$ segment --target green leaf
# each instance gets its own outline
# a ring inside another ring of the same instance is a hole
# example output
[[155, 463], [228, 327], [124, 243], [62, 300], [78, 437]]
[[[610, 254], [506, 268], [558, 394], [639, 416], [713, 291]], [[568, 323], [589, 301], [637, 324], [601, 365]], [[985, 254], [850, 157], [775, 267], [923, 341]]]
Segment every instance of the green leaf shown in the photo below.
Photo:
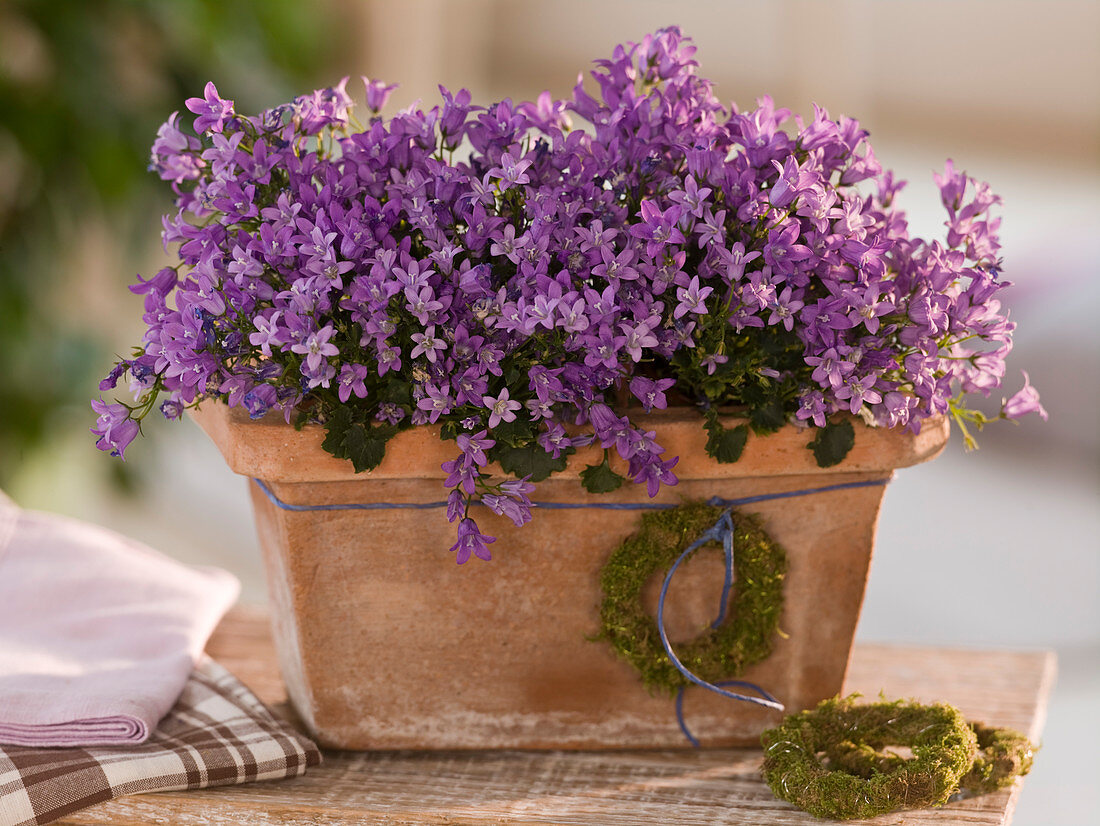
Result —
[[773, 433], [779, 430], [786, 422], [786, 418], [781, 401], [773, 399], [762, 405], [753, 408], [750, 413], [750, 421], [754, 432], [761, 435]]
[[515, 447], [531, 444], [535, 437], [535, 426], [531, 421], [518, 417], [512, 421], [502, 421], [492, 428], [490, 435], [497, 443]]
[[619, 488], [625, 481], [623, 477], [611, 469], [606, 455], [603, 462], [597, 465], [589, 465], [580, 474], [581, 481], [587, 491], [598, 494], [613, 491]]
[[407, 407], [412, 405], [412, 384], [408, 382], [394, 378], [385, 383], [381, 391], [380, 396], [381, 401], [405, 406]]
[[520, 478], [530, 475], [530, 481], [537, 482], [544, 480], [553, 473], [563, 470], [567, 463], [567, 455], [573, 451], [565, 451], [556, 459], [537, 443], [520, 447], [499, 443], [490, 451], [490, 455], [508, 473]]
[[819, 429], [815, 437], [807, 447], [813, 450], [817, 463], [821, 467], [831, 467], [842, 461], [854, 445], [855, 435], [851, 422], [845, 419], [838, 422], [829, 422], [823, 427]]
[[377, 467], [383, 459], [387, 442], [397, 430], [391, 426], [374, 427], [354, 422], [345, 432], [341, 445], [346, 457], [351, 460], [356, 473], [367, 471]]
[[716, 422], [713, 427], [708, 427], [709, 436], [706, 446], [706, 452], [720, 463], [733, 463], [738, 461], [746, 444], [749, 430], [747, 424], [741, 424], [731, 429], [725, 428]]
[[326, 434], [322, 444], [324, 450], [337, 458], [346, 459], [348, 455], [343, 446], [344, 440], [348, 430], [352, 423], [352, 415], [348, 407], [338, 407], [325, 424]]

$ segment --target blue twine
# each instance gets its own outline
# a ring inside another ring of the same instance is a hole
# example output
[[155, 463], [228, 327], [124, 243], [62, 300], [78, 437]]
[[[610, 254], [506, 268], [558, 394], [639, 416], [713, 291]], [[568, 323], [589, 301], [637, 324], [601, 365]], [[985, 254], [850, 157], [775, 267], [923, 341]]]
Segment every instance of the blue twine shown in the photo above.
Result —
[[[719, 612], [710, 628], [716, 628], [725, 621], [734, 577], [733, 535], [734, 531], [731, 509], [736, 506], [839, 490], [886, 485], [891, 477], [880, 479], [846, 483], [731, 499], [715, 496], [706, 501], [709, 506], [726, 508], [717, 522], [682, 552], [667, 572], [660, 591], [657, 613], [657, 624], [662, 645], [672, 664], [690, 682], [730, 699], [756, 704], [783, 712], [786, 707], [760, 686], [747, 681], [729, 680], [712, 683], [705, 681], [686, 668], [671, 648], [663, 616], [669, 585], [676, 570], [685, 559], [705, 544], [713, 541], [722, 544], [725, 560], [725, 573]], [[323, 505], [296, 505], [284, 502], [260, 479], [252, 479], [271, 502], [279, 508], [290, 511], [318, 511], [407, 509], [422, 510], [448, 507], [446, 501], [418, 503], [358, 503]], [[664, 503], [610, 503], [596, 502], [576, 503], [532, 502], [532, 506], [547, 509], [668, 510], [679, 505]], [[686, 687], [681, 686], [674, 701], [678, 726], [694, 748], [700, 747], [700, 742], [690, 732], [683, 715], [683, 698]], [[755, 692], [758, 697], [727, 691], [723, 686], [740, 686]]]
[[[447, 508], [447, 500], [419, 503], [397, 503], [393, 502], [330, 504], [326, 505], [297, 505], [282, 501], [261, 479], [251, 479], [273, 504], [281, 509], [298, 512], [320, 511], [358, 510], [413, 509], [417, 510]], [[707, 504], [716, 507], [734, 507], [771, 500], [795, 497], [838, 490], [885, 485], [891, 480], [888, 478], [844, 483], [785, 492], [758, 495], [733, 499], [727, 499], [715, 496], [707, 500]], [[548, 510], [579, 509], [632, 510], [666, 510], [676, 508], [680, 504], [662, 503], [610, 503], [602, 502], [580, 503], [567, 503], [532, 501], [531, 506]], [[483, 505], [479, 500], [473, 500], [470, 504]]]
[[[785, 707], [761, 687], [746, 681], [726, 681], [719, 683], [711, 683], [700, 678], [684, 666], [671, 647], [663, 617], [668, 590], [673, 576], [679, 565], [690, 555], [709, 542], [720, 542], [724, 551], [726, 572], [719, 614], [711, 627], [716, 628], [725, 618], [734, 565], [733, 546], [734, 527], [731, 510], [727, 507], [716, 522], [683, 551], [666, 573], [659, 595], [657, 613], [657, 624], [661, 642], [667, 656], [676, 669], [691, 682], [727, 698], [757, 704], [783, 712]], [[679, 727], [691, 744], [698, 749], [700, 743], [690, 732], [683, 716], [683, 686], [676, 697], [676, 714]], [[756, 692], [760, 697], [754, 697], [725, 690], [721, 685], [739, 685]]]
[[[700, 743], [692, 734], [686, 724], [683, 712], [683, 699], [686, 687], [682, 685], [678, 690], [675, 702], [675, 706], [677, 721], [682, 733], [694, 748], [700, 748]], [[729, 686], [742, 686], [756, 691], [762, 694], [765, 698], [775, 700], [772, 696], [755, 684], [746, 681], [734, 680], [716, 681], [713, 685], [718, 687]], [[755, 702], [754, 698], [740, 698]], [[785, 708], [779, 704], [780, 709]]]

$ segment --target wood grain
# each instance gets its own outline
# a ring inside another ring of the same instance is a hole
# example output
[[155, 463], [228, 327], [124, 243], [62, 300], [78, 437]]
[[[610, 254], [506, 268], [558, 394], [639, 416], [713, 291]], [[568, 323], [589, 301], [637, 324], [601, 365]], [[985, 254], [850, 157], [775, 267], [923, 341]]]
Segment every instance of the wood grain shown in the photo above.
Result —
[[[181, 826], [245, 824], [430, 824], [772, 824], [776, 826], [823, 823], [774, 798], [759, 776], [761, 757], [759, 750], [732, 750], [625, 752], [418, 752], [326, 753], [324, 765], [299, 779], [191, 792], [134, 796], [105, 803], [69, 817], [65, 824], [177, 824]], [[861, 644], [855, 651], [846, 689], [873, 698], [879, 694], [955, 703], [972, 719], [1018, 728], [1038, 742], [1055, 673], [1055, 657], [1049, 652], [974, 651]], [[265, 615], [261, 611], [238, 609], [228, 617], [208, 647], [209, 653], [249, 684], [263, 700], [287, 713]], [[1021, 783], [996, 794], [951, 802], [941, 809], [896, 813], [865, 822], [893, 826], [1009, 824]]]

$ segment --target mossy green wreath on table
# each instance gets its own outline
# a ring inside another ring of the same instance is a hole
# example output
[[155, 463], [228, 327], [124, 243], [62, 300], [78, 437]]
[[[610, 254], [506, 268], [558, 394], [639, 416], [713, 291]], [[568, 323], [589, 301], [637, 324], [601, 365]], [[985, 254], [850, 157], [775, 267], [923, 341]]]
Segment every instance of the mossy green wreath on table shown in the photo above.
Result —
[[[820, 818], [861, 819], [899, 810], [942, 805], [959, 790], [976, 795], [1004, 787], [1031, 768], [1033, 745], [1020, 733], [967, 722], [957, 708], [944, 704], [923, 705], [909, 700], [860, 704], [855, 696], [825, 700], [814, 709], [790, 715], [779, 726], [765, 731], [760, 739], [764, 748], [763, 776], [775, 795]], [[889, 751], [888, 747], [909, 748], [912, 757]]]
[[1009, 785], [1019, 776], [1027, 775], [1031, 768], [1034, 757], [1034, 747], [1028, 738], [1019, 732], [1010, 729], [993, 727], [978, 723], [970, 723], [976, 737], [979, 751], [972, 768], [961, 782], [961, 790], [975, 794], [991, 792]]
[[[612, 554], [600, 575], [604, 598], [601, 609], [602, 637], [638, 670], [647, 688], [672, 693], [689, 682], [669, 660], [662, 646], [656, 620], [643, 608], [641, 594], [653, 574], [669, 569], [680, 554], [718, 521], [725, 509], [694, 500], [667, 510], [644, 513], [639, 530], [625, 539]], [[726, 619], [716, 628], [711, 628], [693, 640], [676, 646], [676, 654], [687, 668], [702, 679], [712, 682], [738, 676], [749, 666], [770, 656], [783, 606], [783, 582], [787, 567], [786, 553], [763, 529], [755, 516], [733, 512], [734, 582]], [[700, 547], [721, 547], [716, 541]]]

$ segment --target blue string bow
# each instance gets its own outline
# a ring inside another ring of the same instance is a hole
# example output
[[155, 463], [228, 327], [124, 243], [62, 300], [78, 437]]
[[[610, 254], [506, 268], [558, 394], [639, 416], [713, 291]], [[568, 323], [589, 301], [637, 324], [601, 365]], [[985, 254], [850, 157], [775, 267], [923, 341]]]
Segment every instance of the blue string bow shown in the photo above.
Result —
[[[707, 543], [716, 542], [722, 544], [725, 560], [725, 573], [719, 613], [710, 628], [717, 628], [726, 618], [729, 595], [733, 584], [734, 570], [733, 540], [734, 528], [731, 509], [727, 507], [716, 522], [683, 551], [666, 573], [659, 595], [657, 613], [657, 625], [662, 645], [670, 661], [681, 674], [691, 682], [727, 698], [756, 704], [780, 711], [786, 707], [761, 687], [746, 681], [733, 680], [711, 683], [699, 677], [684, 666], [671, 647], [664, 621], [664, 611], [667, 594], [672, 578], [680, 564], [693, 553]], [[700, 744], [687, 727], [683, 714], [683, 696], [685, 687], [681, 686], [676, 696], [676, 714], [679, 727], [693, 747], [699, 748]], [[727, 690], [721, 686], [737, 686], [754, 691], [759, 697], [736, 693]], [[707, 503], [718, 507], [726, 501], [716, 497]]]

